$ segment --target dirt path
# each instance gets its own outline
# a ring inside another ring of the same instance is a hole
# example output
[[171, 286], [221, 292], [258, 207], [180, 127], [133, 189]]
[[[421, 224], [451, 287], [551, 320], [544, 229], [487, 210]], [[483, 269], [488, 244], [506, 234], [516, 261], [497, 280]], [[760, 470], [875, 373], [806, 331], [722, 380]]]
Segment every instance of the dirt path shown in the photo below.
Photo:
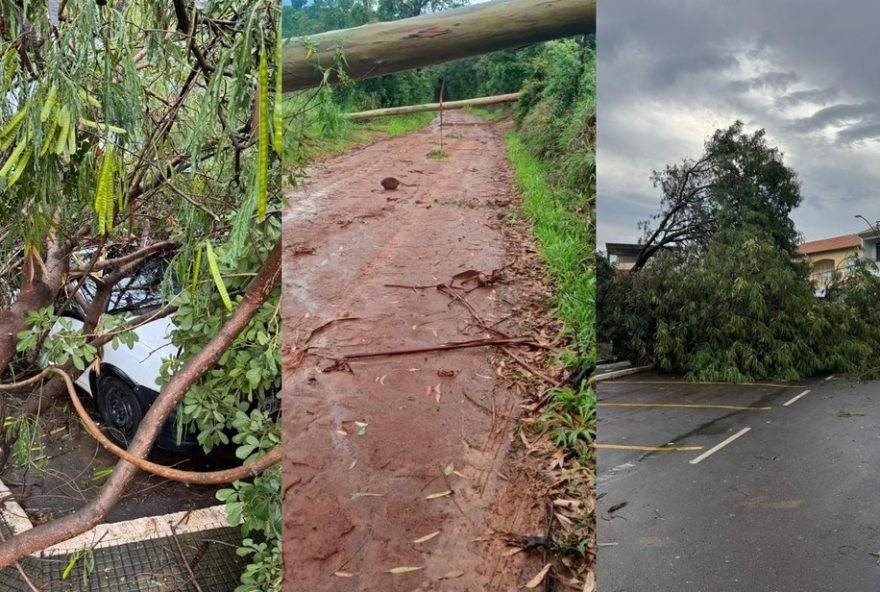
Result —
[[[520, 399], [500, 374], [501, 352], [489, 348], [353, 360], [350, 371], [325, 372], [333, 355], [423, 347], [490, 336], [476, 325], [466, 307], [434, 289], [394, 288], [386, 284], [431, 285], [450, 282], [453, 275], [472, 269], [488, 274], [510, 263], [502, 220], [514, 197], [503, 143], [504, 124], [491, 126], [467, 113], [448, 114], [446, 158], [431, 160], [425, 155], [439, 146], [436, 126], [403, 137], [384, 141], [316, 166], [305, 189], [288, 192], [292, 203], [284, 218], [284, 465], [285, 591], [515, 591], [544, 565], [540, 552], [509, 553], [502, 534], [531, 535], [544, 533], [544, 495], [531, 460], [512, 447]], [[502, 331], [517, 332], [509, 318], [518, 288], [513, 280], [503, 285], [472, 290], [466, 297], [479, 316]], [[392, 174], [408, 185], [383, 193], [379, 181]], [[399, 574], [387, 573], [395, 567], [416, 567], [420, 570]], [[412, 542], [440, 531], [428, 541]], [[454, 494], [430, 498], [449, 489]]]

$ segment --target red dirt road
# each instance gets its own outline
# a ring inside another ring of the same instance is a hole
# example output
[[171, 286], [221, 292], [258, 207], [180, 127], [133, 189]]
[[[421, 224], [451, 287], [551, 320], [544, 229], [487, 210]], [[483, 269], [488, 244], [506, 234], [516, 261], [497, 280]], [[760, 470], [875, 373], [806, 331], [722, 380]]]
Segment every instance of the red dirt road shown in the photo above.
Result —
[[[436, 125], [397, 139], [388, 139], [325, 162], [311, 170], [307, 187], [287, 190], [291, 202], [284, 218], [283, 316], [284, 320], [284, 542], [286, 591], [514, 591], [537, 573], [543, 564], [540, 552], [509, 553], [501, 535], [544, 535], [544, 495], [531, 462], [511, 446], [521, 401], [500, 374], [501, 351], [487, 348], [352, 360], [349, 370], [324, 372], [340, 355], [434, 346], [445, 342], [494, 337], [476, 325], [467, 307], [434, 289], [412, 289], [386, 286], [448, 284], [453, 276], [471, 269], [488, 274], [510, 263], [502, 218], [515, 198], [503, 142], [504, 125], [489, 125], [469, 113], [449, 113], [445, 158], [433, 160], [425, 157], [440, 141]], [[518, 289], [512, 277], [504, 285], [484, 287], [465, 294], [468, 302], [487, 324], [512, 335], [517, 331], [509, 315]], [[393, 175], [406, 184], [395, 191], [382, 191], [380, 180]], [[419, 568], [396, 574], [389, 571], [399, 567]]]

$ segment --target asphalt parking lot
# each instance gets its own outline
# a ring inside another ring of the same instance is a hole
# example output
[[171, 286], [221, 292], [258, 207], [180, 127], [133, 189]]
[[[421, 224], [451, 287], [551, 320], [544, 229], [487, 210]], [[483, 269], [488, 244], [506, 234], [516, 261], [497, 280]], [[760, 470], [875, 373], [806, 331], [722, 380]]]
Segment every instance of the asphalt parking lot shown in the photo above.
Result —
[[601, 592], [769, 592], [880, 591], [880, 566], [874, 553], [880, 551], [880, 382], [854, 383], [834, 377], [820, 377], [797, 384], [694, 384], [666, 376], [642, 374], [598, 384], [598, 541], [597, 584]]

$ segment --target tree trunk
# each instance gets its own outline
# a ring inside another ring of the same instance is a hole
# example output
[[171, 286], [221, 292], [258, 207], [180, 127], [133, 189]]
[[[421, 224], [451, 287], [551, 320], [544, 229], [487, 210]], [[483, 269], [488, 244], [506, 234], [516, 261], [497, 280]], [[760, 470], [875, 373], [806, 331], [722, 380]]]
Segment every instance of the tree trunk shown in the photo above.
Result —
[[[324, 77], [314, 62], [318, 62], [322, 68], [336, 68], [337, 48], [344, 54], [349, 78], [360, 80], [500, 50], [524, 46], [553, 39], [596, 32], [596, 0], [497, 0], [483, 4], [404, 20], [370, 24], [350, 29], [328, 32], [302, 39], [287, 40], [283, 55], [283, 90], [287, 92], [319, 86]], [[307, 60], [310, 45], [315, 47], [316, 56]], [[330, 79], [338, 83], [338, 76]]]
[[[342, 117], [349, 120], [361, 120], [379, 117], [421, 112], [436, 111], [440, 109], [441, 103], [420, 104], [419, 105], [387, 108], [346, 114]], [[491, 105], [518, 101], [521, 94], [520, 92], [465, 100], [447, 102], [443, 102], [442, 106], [444, 110], [465, 108], [474, 106]]]
[[54, 302], [66, 274], [69, 262], [67, 250], [52, 236], [44, 262], [34, 246], [26, 255], [21, 275], [22, 279], [20, 291], [15, 301], [8, 309], [0, 310], [0, 372], [5, 371], [16, 354], [17, 333], [26, 329], [27, 313], [50, 305]]

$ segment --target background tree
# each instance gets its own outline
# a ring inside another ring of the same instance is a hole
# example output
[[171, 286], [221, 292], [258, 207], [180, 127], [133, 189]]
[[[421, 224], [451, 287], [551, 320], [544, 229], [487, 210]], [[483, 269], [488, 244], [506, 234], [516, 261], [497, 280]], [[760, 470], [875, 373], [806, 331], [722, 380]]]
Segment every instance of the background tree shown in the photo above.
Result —
[[686, 159], [661, 171], [653, 171], [652, 180], [662, 191], [661, 210], [652, 220], [641, 223], [644, 234], [643, 247], [632, 270], [637, 273], [659, 251], [668, 247], [679, 247], [698, 252], [705, 249], [710, 238], [720, 230], [748, 226], [763, 229], [774, 243], [785, 250], [793, 251], [797, 241], [797, 234], [789, 214], [801, 201], [799, 184], [795, 172], [783, 164], [781, 151], [767, 144], [765, 130], [759, 130], [751, 134], [745, 133], [743, 123], [739, 120], [725, 130], [717, 130], [705, 143], [703, 155], [697, 160]]

